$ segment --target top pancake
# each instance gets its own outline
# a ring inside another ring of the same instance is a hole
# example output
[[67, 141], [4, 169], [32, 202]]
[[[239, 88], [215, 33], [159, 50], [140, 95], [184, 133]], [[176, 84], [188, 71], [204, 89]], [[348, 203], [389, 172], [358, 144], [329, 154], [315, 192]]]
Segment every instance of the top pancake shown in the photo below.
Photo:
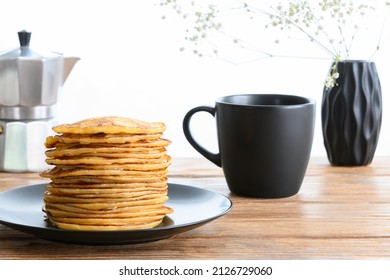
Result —
[[119, 117], [110, 116], [108, 117], [91, 118], [83, 120], [70, 124], [64, 124], [53, 127], [53, 130], [58, 133], [86, 134], [93, 134], [97, 133], [114, 134], [122, 133], [133, 134], [149, 134], [162, 133], [166, 128], [164, 123], [158, 122], [147, 122], [134, 119]]

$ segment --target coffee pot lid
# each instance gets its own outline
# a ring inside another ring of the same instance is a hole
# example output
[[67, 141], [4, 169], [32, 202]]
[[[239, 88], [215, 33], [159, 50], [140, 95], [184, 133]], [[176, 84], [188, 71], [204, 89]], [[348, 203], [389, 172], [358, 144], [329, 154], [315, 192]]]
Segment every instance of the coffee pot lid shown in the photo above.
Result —
[[27, 30], [23, 30], [19, 32], [18, 32], [20, 47], [12, 50], [10, 51], [0, 52], [0, 60], [3, 59], [16, 59], [20, 58], [25, 59], [37, 59], [54, 58], [58, 58], [62, 56], [60, 53], [53, 52], [42, 54], [34, 51], [29, 47], [31, 36], [31, 32], [25, 31]]

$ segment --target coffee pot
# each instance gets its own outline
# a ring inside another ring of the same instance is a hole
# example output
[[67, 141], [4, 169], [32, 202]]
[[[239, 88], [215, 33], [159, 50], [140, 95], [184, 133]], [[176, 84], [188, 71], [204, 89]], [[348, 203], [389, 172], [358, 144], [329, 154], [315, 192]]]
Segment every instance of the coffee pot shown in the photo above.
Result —
[[44, 142], [47, 136], [52, 133], [51, 129], [55, 122], [57, 102], [62, 86], [79, 58], [75, 57], [65, 57], [59, 52], [41, 53], [33, 51], [29, 46], [31, 33], [24, 30], [18, 33], [21, 47], [8, 51], [0, 52], [0, 171], [19, 172], [33, 172], [40, 171], [46, 168], [44, 149]]

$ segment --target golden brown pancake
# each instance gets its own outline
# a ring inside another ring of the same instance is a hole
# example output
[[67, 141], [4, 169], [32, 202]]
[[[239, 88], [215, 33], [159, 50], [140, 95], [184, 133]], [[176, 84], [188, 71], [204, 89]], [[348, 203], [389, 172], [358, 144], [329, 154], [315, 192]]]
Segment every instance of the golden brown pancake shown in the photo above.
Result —
[[[53, 165], [62, 166], [69, 166], [80, 165], [80, 168], [83, 164], [87, 168], [93, 165], [97, 168], [102, 165], [109, 167], [114, 164], [118, 165], [122, 165], [122, 169], [130, 169], [126, 165], [142, 164], [146, 166], [149, 165], [161, 165], [165, 167], [166, 164], [170, 164], [171, 160], [165, 153], [161, 153], [158, 158], [142, 158], [142, 155], [138, 155], [138, 157], [111, 157], [93, 156], [71, 157], [49, 158], [46, 159], [46, 163]], [[119, 166], [114, 167], [118, 168]]]
[[130, 157], [153, 158], [160, 157], [166, 153], [166, 148], [149, 148], [145, 147], [137, 148], [119, 147], [115, 146], [110, 147], [76, 147], [64, 149], [57, 149], [47, 150], [45, 153], [47, 157], [52, 158], [70, 157], [81, 156], [86, 156], [115, 157]]
[[122, 176], [91, 176], [85, 175], [87, 176], [74, 176], [58, 178], [51, 178], [52, 182], [58, 184], [69, 183], [73, 184], [78, 183], [91, 183], [98, 184], [103, 183], [101, 184], [110, 183], [135, 183], [139, 184], [160, 182], [167, 179], [166, 177], [162, 178], [160, 176], [150, 177], [152, 176], [144, 177]]
[[133, 119], [117, 117], [111, 116], [113, 117], [106, 117], [92, 118], [80, 121], [70, 124], [65, 124], [56, 126], [52, 129], [58, 133], [86, 134], [94, 134], [98, 133], [113, 134], [123, 133], [130, 134], [149, 134], [160, 133], [164, 132], [166, 128], [164, 123], [158, 122], [147, 122]]
[[163, 209], [163, 211], [172, 211], [172, 209], [168, 210], [166, 206], [162, 204], [143, 205], [139, 206], [121, 207], [115, 207], [107, 209], [100, 209], [94, 210], [77, 207], [71, 204], [59, 204], [51, 203], [47, 202], [45, 206], [45, 212], [47, 208], [60, 210], [72, 213], [89, 214], [93, 215], [98, 214], [109, 214], [132, 213], [140, 213], [152, 211], [159, 210]]
[[125, 170], [107, 169], [98, 169], [78, 168], [80, 169], [74, 168], [66, 169], [55, 167], [52, 169], [41, 173], [41, 177], [52, 178], [70, 177], [85, 176], [95, 176], [99, 178], [99, 176], [118, 176], [131, 177], [137, 179], [149, 178], [158, 177], [165, 177], [167, 174], [167, 170], [163, 169], [142, 171]]
[[171, 157], [167, 155], [166, 147], [172, 142], [161, 137], [166, 128], [164, 123], [155, 123], [117, 117], [104, 117], [87, 119], [70, 124], [59, 125], [53, 128], [57, 135], [47, 137], [45, 143], [46, 149], [46, 162], [54, 167], [39, 174], [43, 177], [50, 179], [43, 197], [46, 215], [49, 221], [55, 226], [63, 229], [78, 230], [126, 230], [145, 229], [158, 226], [166, 215], [174, 211], [164, 204], [169, 199], [167, 182], [168, 168], [171, 163]]
[[124, 212], [113, 213], [101, 211], [93, 213], [84, 213], [72, 212], [51, 208], [46, 207], [46, 212], [53, 217], [62, 218], [86, 218], [84, 217], [93, 218], [131, 218], [147, 216], [166, 215], [164, 214], [170, 213], [170, 211], [161, 206], [159, 209], [140, 211], [130, 213]]
[[141, 141], [149, 141], [158, 140], [162, 134], [110, 134], [99, 133], [95, 134], [64, 134], [60, 136], [59, 135], [51, 136], [46, 139], [45, 146], [49, 148], [54, 146], [58, 143], [75, 144], [102, 144], [106, 143], [113, 144], [135, 143]]
[[[140, 200], [126, 201], [118, 202], [112, 203], [114, 202], [107, 202], [85, 203], [61, 203], [61, 205], [68, 205], [84, 209], [99, 211], [106, 211], [112, 209], [129, 208], [129, 207], [153, 205], [161, 205], [167, 201], [168, 197], [164, 196], [166, 197], [162, 197]], [[58, 205], [58, 201], [53, 202], [49, 201], [46, 202], [55, 204], [56, 202]]]
[[86, 183], [79, 185], [81, 184], [71, 183], [55, 183], [53, 182], [49, 183], [48, 187], [58, 188], [62, 189], [67, 188], [76, 188], [85, 190], [89, 188], [96, 189], [106, 189], [109, 191], [112, 189], [141, 189], [139, 188], [154, 189], [165, 188], [167, 185], [167, 181], [165, 177], [165, 180], [160, 180], [155, 182], [135, 183], [130, 183], [126, 182], [122, 183], [110, 183], [106, 182], [102, 183]]
[[54, 136], [50, 136], [46, 138], [45, 144], [46, 148], [55, 148], [57, 151], [67, 149], [82, 147], [96, 148], [105, 147], [129, 148], [133, 148], [142, 147], [146, 148], [161, 147], [166, 147], [171, 144], [171, 141], [163, 138], [153, 139], [145, 140], [147, 139], [142, 139], [138, 141], [119, 143], [109, 144], [111, 143], [91, 143], [81, 144], [76, 142], [74, 143], [62, 143], [59, 134]]
[[63, 223], [52, 220], [50, 221], [59, 228], [69, 230], [74, 230], [95, 231], [111, 231], [116, 230], [114, 231], [123, 230], [137, 230], [148, 229], [156, 227], [161, 224], [161, 221], [159, 220], [147, 223], [126, 224], [122, 225], [81, 225], [77, 224]]

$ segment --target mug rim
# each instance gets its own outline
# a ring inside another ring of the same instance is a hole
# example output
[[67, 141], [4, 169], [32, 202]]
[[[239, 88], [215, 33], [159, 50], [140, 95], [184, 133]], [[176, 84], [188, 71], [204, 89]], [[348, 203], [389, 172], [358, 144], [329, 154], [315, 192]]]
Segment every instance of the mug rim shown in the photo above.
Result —
[[[245, 107], [253, 107], [276, 108], [285, 108], [292, 107], [297, 108], [295, 107], [314, 105], [316, 104], [315, 100], [307, 97], [297, 95], [287, 94], [271, 94], [263, 93], [265, 94], [257, 93], [249, 93], [245, 94], [234, 94], [230, 95], [222, 96], [216, 99], [216, 103], [227, 105]], [[270, 97], [289, 98], [293, 98], [297, 100], [302, 100], [302, 102], [289, 104], [252, 104], [236, 103], [223, 100], [234, 97], [238, 97], [240, 96], [244, 97], [247, 96], [263, 96]]]

